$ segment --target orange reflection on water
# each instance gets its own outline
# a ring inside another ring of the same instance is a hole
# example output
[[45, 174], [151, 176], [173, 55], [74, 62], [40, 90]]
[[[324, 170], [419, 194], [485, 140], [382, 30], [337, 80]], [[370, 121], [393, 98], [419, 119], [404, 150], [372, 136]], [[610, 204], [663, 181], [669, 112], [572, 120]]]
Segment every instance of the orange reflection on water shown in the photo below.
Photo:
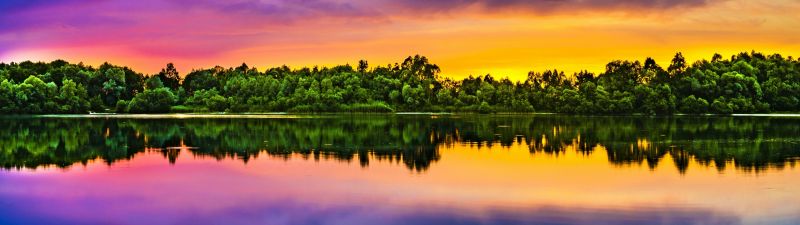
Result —
[[[165, 161], [164, 149], [151, 149], [132, 158], [109, 165], [99, 161], [92, 161], [82, 168], [76, 167], [56, 173], [37, 171], [28, 174], [26, 189], [13, 189], [15, 194], [48, 201], [55, 205], [69, 206], [81, 199], [99, 199], [99, 205], [81, 205], [65, 211], [43, 212], [51, 216], [78, 219], [106, 212], [110, 216], [126, 217], [124, 212], [157, 215], [161, 212], [179, 213], [184, 212], [215, 214], [234, 208], [268, 205], [297, 204], [324, 211], [356, 206], [371, 208], [371, 213], [393, 215], [404, 212], [413, 213], [421, 209], [470, 217], [487, 218], [499, 215], [510, 217], [525, 215], [549, 215], [559, 220], [587, 217], [589, 222], [596, 215], [609, 217], [620, 216], [650, 220], [651, 214], [705, 212], [701, 217], [724, 215], [727, 219], [719, 221], [748, 223], [775, 222], [793, 215], [800, 209], [794, 202], [800, 202], [800, 171], [793, 167], [781, 169], [769, 168], [759, 173], [738, 170], [731, 165], [722, 170], [690, 160], [688, 172], [682, 172], [676, 167], [663, 165], [673, 161], [671, 154], [659, 159], [662, 165], [653, 169], [643, 164], [611, 164], [603, 146], [593, 146], [591, 155], [577, 151], [581, 141], [573, 140], [560, 153], [533, 152], [528, 145], [517, 142], [510, 146], [463, 144], [442, 144], [439, 149], [442, 158], [423, 171], [407, 170], [399, 160], [380, 160], [372, 154], [367, 168], [357, 162], [322, 158], [318, 160], [295, 153], [285, 157], [265, 155], [254, 157], [245, 163], [229, 158], [217, 159], [192, 153], [187, 145], [167, 155], [174, 164]], [[647, 140], [639, 140], [634, 145], [646, 150], [649, 145]], [[4, 186], [0, 193], [9, 193], [12, 189]], [[546, 138], [542, 137], [541, 145], [548, 145]]]

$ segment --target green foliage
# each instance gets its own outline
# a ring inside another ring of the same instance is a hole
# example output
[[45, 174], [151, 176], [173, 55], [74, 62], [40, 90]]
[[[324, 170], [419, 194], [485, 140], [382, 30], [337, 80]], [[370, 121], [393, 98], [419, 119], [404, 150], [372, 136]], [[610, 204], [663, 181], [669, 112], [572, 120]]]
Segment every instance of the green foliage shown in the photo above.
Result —
[[676, 97], [672, 94], [670, 86], [666, 84], [662, 85], [657, 85], [654, 87], [643, 85], [637, 85], [635, 89], [636, 96], [641, 102], [639, 103], [640, 107], [640, 112], [648, 114], [668, 114], [673, 112], [675, 108], [675, 104]]
[[164, 87], [164, 86], [161, 80], [158, 76], [152, 76], [154, 77], [147, 78], [145, 81], [145, 85], [146, 89], [155, 89]]
[[37, 114], [49, 112], [58, 112], [58, 105], [54, 102], [58, 93], [58, 88], [54, 82], [46, 83], [36, 76], [30, 76], [22, 83], [10, 88], [7, 87], [2, 89], [11, 90], [14, 96], [7, 96], [11, 99], [13, 99], [15, 108], [11, 110], [15, 112]]
[[219, 82], [220, 80], [212, 75], [213, 74], [211, 71], [201, 70], [199, 71], [194, 71], [186, 75], [186, 77], [183, 82], [183, 87], [188, 91], [192, 92], [192, 91], [212, 89], [212, 88], [221, 89]]
[[368, 112], [379, 113], [394, 112], [393, 108], [387, 104], [383, 102], [371, 102], [369, 103], [358, 103], [351, 105], [347, 105], [343, 106], [342, 111], [351, 112]]
[[85, 113], [89, 111], [90, 105], [87, 91], [82, 84], [80, 85], [69, 79], [65, 79], [61, 88], [59, 95], [57, 96], [57, 100], [59, 104], [59, 108], [58, 112], [63, 113]]
[[115, 108], [115, 112], [120, 113], [124, 113], [128, 112], [128, 110], [129, 102], [125, 100], [121, 100], [117, 102]]
[[209, 111], [221, 112], [226, 110], [228, 107], [228, 102], [226, 98], [220, 95], [216, 88], [213, 88], [208, 90], [204, 89], [198, 90], [193, 93], [193, 95], [186, 99], [186, 104], [190, 106], [201, 107], [205, 108]]
[[173, 113], [187, 113], [198, 112], [202, 112], [203, 110], [189, 106], [181, 105], [174, 105], [176, 106], [171, 106], [169, 111]]
[[17, 91], [16, 92], [17, 86], [11, 81], [4, 79], [0, 84], [0, 112], [5, 113], [15, 113], [19, 112], [19, 107], [16, 100], [17, 99], [16, 95]]
[[165, 87], [169, 88], [172, 90], [177, 90], [180, 85], [180, 80], [181, 80], [180, 76], [173, 63], [168, 63], [165, 68], [162, 69], [156, 77], [158, 77], [161, 81]]
[[[71, 113], [100, 112], [112, 109], [118, 112], [166, 112], [172, 105], [184, 105], [195, 111], [233, 112], [352, 112], [430, 111], [443, 112], [550, 112], [584, 114], [623, 114], [717, 113], [800, 112], [800, 63], [795, 59], [753, 52], [736, 55], [727, 60], [716, 54], [710, 61], [703, 60], [690, 64], [678, 52], [665, 70], [650, 57], [643, 62], [618, 60], [607, 63], [605, 71], [596, 75], [585, 70], [571, 75], [557, 70], [530, 72], [526, 80], [513, 82], [507, 78], [498, 79], [490, 75], [454, 80], [439, 77], [440, 68], [422, 56], [407, 57], [402, 63], [371, 68], [366, 61], [359, 61], [357, 68], [346, 65], [332, 67], [291, 69], [285, 66], [260, 71], [245, 64], [234, 68], [217, 67], [190, 71], [183, 80], [173, 64], [169, 64], [157, 74], [145, 76], [130, 69], [105, 63], [97, 68], [57, 60], [51, 63], [33, 62], [2, 64], [0, 73], [0, 113], [7, 114]], [[161, 99], [151, 105], [140, 99]], [[162, 88], [166, 88], [174, 98], [169, 98]]]
[[172, 93], [169, 88], [163, 87], [164, 88], [159, 88], [145, 91], [136, 95], [129, 104], [128, 111], [132, 113], [164, 113], [169, 112], [171, 107], [177, 100], [177, 96]]
[[711, 105], [711, 111], [715, 113], [724, 114], [728, 114], [734, 112], [733, 110], [734, 110], [732, 106], [728, 103], [724, 97], [720, 97], [720, 98], [714, 100], [712, 104]]
[[493, 110], [491, 106], [486, 102], [484, 101], [485, 102], [481, 102], [481, 103], [478, 107], [478, 112], [484, 114], [493, 112]]
[[534, 110], [533, 106], [527, 101], [523, 99], [513, 99], [511, 103], [510, 110], [508, 111], [519, 112], [533, 112]]
[[126, 86], [125, 73], [121, 68], [113, 67], [108, 69], [103, 72], [102, 85], [102, 93], [105, 106], [106, 105], [114, 105], [117, 101], [121, 99], [126, 90]]
[[105, 110], [105, 107], [100, 96], [93, 96], [95, 97], [90, 97], [89, 102], [90, 106], [90, 110], [93, 112], [100, 112]]
[[700, 98], [697, 98], [693, 95], [692, 95], [685, 98], [681, 101], [681, 107], [680, 111], [684, 113], [695, 114], [703, 113], [708, 112], [708, 108], [709, 106], [708, 102], [704, 99]]

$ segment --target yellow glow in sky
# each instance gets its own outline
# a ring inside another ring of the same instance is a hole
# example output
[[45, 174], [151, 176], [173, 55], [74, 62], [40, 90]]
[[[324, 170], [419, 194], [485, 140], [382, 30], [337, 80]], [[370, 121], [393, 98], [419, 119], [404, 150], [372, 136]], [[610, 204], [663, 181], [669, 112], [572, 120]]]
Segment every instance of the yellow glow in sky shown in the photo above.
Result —
[[[422, 7], [415, 1], [351, 1], [329, 0], [341, 8], [316, 7], [311, 4], [263, 0], [260, 4], [277, 4], [281, 10], [275, 12], [225, 8], [226, 2], [188, 7], [159, 1], [129, 5], [113, 1], [73, 6], [64, 5], [10, 8], [6, 15], [12, 15], [16, 26], [1, 26], [0, 36], [0, 61], [49, 60], [60, 59], [97, 65], [103, 62], [129, 66], [146, 74], [156, 73], [168, 62], [174, 62], [182, 74], [196, 68], [207, 68], [215, 66], [234, 67], [244, 62], [262, 69], [284, 65], [295, 67], [355, 64], [361, 59], [367, 59], [372, 66], [401, 62], [407, 55], [423, 54], [440, 66], [444, 76], [455, 78], [487, 74], [521, 80], [532, 70], [558, 69], [570, 73], [585, 69], [597, 73], [603, 71], [605, 64], [613, 60], [641, 60], [651, 56], [665, 68], [675, 52], [682, 52], [688, 61], [708, 59], [716, 52], [728, 57], [739, 52], [755, 50], [768, 54], [796, 55], [800, 48], [800, 2], [791, 0], [758, 1], [740, 0], [664, 0], [651, 3], [594, 1], [565, 1], [556, 3], [480, 0], [469, 3], [443, 2]], [[99, 10], [103, 11], [102, 17], [95, 14]]]

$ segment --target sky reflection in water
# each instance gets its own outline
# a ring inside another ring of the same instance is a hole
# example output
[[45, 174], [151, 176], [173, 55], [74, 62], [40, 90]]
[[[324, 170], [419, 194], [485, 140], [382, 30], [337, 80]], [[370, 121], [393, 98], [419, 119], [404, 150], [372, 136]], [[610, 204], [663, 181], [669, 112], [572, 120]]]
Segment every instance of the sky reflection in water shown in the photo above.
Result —
[[417, 116], [355, 118], [351, 117], [246, 119], [107, 119], [21, 118], [0, 120], [2, 151], [0, 161], [7, 170], [0, 173], [0, 224], [533, 224], [736, 224], [741, 223], [798, 224], [800, 173], [794, 166], [800, 151], [796, 137], [800, 120], [791, 118], [600, 118], [550, 116], [478, 116], [433, 118]]

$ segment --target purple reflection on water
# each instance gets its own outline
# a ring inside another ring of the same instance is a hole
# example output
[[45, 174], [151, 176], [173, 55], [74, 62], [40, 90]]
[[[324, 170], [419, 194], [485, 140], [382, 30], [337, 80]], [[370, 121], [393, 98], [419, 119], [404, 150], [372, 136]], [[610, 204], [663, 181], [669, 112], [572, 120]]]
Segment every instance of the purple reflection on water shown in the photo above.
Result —
[[[22, 196], [8, 196], [2, 195], [3, 203], [0, 207], [2, 218], [0, 222], [4, 224], [590, 224], [739, 224], [740, 220], [735, 215], [717, 212], [707, 209], [658, 207], [639, 209], [609, 208], [603, 209], [577, 208], [557, 206], [541, 206], [532, 208], [511, 210], [495, 209], [482, 212], [463, 212], [456, 208], [422, 206], [407, 208], [387, 207], [378, 202], [347, 203], [328, 207], [311, 204], [294, 202], [290, 199], [272, 202], [261, 202], [250, 205], [242, 205], [211, 211], [194, 210], [192, 205], [166, 210], [139, 210], [131, 212], [118, 212], [114, 211], [117, 206], [124, 205], [129, 199], [122, 198], [112, 199], [77, 199], [73, 202], [54, 203], [44, 199], [33, 199]], [[61, 211], [66, 214], [74, 210], [94, 210], [95, 216], [73, 217], [41, 216], [49, 214], [38, 210], [52, 210]], [[206, 204], [215, 204], [212, 200]]]
[[[717, 211], [710, 208], [665, 205], [597, 206], [586, 207], [554, 204], [527, 203], [519, 206], [500, 206], [478, 202], [468, 204], [447, 202], [416, 196], [414, 192], [392, 194], [392, 191], [380, 190], [382, 185], [349, 178], [333, 177], [329, 174], [343, 173], [340, 162], [323, 162], [322, 168], [303, 162], [291, 162], [281, 165], [269, 164], [244, 168], [221, 162], [208, 162], [190, 159], [188, 164], [171, 167], [163, 164], [163, 160], [157, 158], [145, 159], [143, 164], [128, 166], [124, 163], [106, 168], [89, 168], [83, 172], [79, 167], [67, 172], [32, 173], [11, 171], [0, 172], [0, 224], [265, 224], [587, 224], [739, 224], [742, 220], [733, 213]], [[411, 197], [399, 202], [394, 195]], [[325, 174], [321, 170], [339, 170]], [[271, 171], [266, 173], [251, 173], [254, 171]]]

